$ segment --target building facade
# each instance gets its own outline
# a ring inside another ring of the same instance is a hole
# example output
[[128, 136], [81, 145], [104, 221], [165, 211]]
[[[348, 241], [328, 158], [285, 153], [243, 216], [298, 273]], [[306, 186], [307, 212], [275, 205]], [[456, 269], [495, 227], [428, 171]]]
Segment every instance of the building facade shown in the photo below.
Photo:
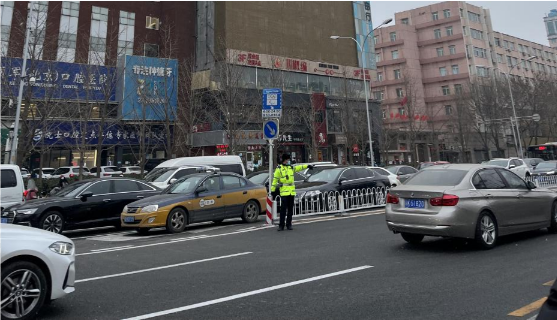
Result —
[[552, 48], [557, 48], [557, 9], [552, 9], [549, 14], [548, 13], [546, 17], [544, 17], [544, 23], [546, 27], [547, 34], [549, 43]]
[[537, 72], [553, 76], [557, 74], [557, 50], [546, 46], [498, 32], [493, 29], [489, 10], [466, 3], [449, 1], [394, 14], [395, 25], [378, 29], [374, 38], [377, 58], [377, 72], [372, 91], [375, 99], [382, 101], [384, 129], [391, 133], [385, 141], [383, 153], [389, 162], [418, 162], [438, 160], [479, 162], [489, 157], [513, 155], [513, 147], [505, 141], [507, 152], [500, 154], [472, 142], [463, 151], [455, 136], [456, 104], [460, 96], [470, 82], [478, 78], [487, 80], [496, 75], [506, 77], [510, 70], [513, 77], [532, 79]]

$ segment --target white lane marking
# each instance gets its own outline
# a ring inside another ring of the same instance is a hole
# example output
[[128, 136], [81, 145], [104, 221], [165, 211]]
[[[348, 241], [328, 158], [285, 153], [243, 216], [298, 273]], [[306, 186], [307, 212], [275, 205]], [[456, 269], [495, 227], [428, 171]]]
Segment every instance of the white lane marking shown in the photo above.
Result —
[[203, 302], [181, 307], [166, 310], [124, 319], [125, 320], [137, 320], [148, 319], [180, 312], [229, 301], [276, 290], [307, 283], [332, 277], [359, 271], [374, 267], [367, 265], [354, 268], [331, 273], [309, 278], [273, 286], [243, 293], [208, 301]]
[[538, 317], [537, 313], [536, 315], [532, 317], [527, 319], [528, 320], [534, 320]]
[[94, 238], [103, 237], [105, 237], [111, 235], [123, 235], [136, 233], [134, 230], [133, 232], [127, 231], [122, 231], [120, 232], [104, 233], [104, 234], [88, 236], [76, 237], [67, 236], [72, 240], [73, 240], [92, 239]]
[[[249, 228], [220, 234], [210, 235], [201, 235], [183, 238], [178, 238], [167, 241], [134, 246], [133, 245], [122, 247], [106, 248], [106, 250], [98, 249], [88, 252], [75, 254], [75, 256], [81, 256], [104, 253], [142, 248], [176, 243], [180, 242], [212, 238], [245, 233], [250, 232], [272, 228], [277, 228], [274, 224], [273, 226], [267, 226], [259, 227], [251, 229]], [[330, 218], [330, 217], [318, 219], [312, 219], [308, 221], [302, 220], [294, 221], [294, 225], [301, 224], [306, 224], [318, 222], [362, 217], [383, 213], [380, 211], [373, 211], [366, 213], [343, 217], [338, 217]]]
[[103, 251], [115, 249], [126, 248], [133, 246], [134, 245], [129, 245], [125, 246], [113, 247], [97, 249], [90, 250], [93, 252], [99, 251]]
[[205, 229], [197, 230], [188, 231], [188, 232], [193, 233], [199, 233], [204, 232], [211, 231], [219, 229], [229, 227], [227, 226], [218, 226], [216, 227], [209, 228]]
[[253, 253], [254, 252], [244, 252], [235, 254], [210, 258], [192, 261], [181, 263], [151, 268], [133, 271], [115, 274], [84, 279], [76, 280], [76, 283], [86, 282], [104, 279], [117, 277], [135, 274], [147, 272], [152, 271], [165, 269], [182, 266], [194, 264], [211, 261], [229, 258], [241, 256]]

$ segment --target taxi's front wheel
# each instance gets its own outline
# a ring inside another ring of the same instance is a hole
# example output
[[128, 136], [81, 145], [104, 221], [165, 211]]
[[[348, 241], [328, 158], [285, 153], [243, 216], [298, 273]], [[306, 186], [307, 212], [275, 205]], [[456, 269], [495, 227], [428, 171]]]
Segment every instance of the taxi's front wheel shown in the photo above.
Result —
[[184, 209], [180, 208], [174, 208], [169, 214], [167, 218], [166, 227], [167, 232], [172, 233], [177, 233], [181, 232], [185, 229], [187, 218], [186, 220], [187, 215]]
[[259, 213], [260, 211], [259, 206], [255, 201], [251, 200], [245, 204], [242, 216], [242, 220], [245, 222], [252, 223], [257, 221], [258, 219]]

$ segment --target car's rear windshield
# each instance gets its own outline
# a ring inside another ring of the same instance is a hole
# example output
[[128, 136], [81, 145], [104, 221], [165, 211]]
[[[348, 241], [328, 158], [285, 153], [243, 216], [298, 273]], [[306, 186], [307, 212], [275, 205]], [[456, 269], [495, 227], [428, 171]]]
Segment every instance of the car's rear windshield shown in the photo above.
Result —
[[380, 175], [385, 176], [389, 176], [390, 174], [390, 172], [384, 169], [376, 168], [371, 168], [372, 171]]
[[467, 173], [468, 171], [464, 170], [448, 169], [435, 170], [437, 169], [430, 169], [421, 171], [414, 175], [413, 177], [406, 181], [405, 185], [411, 185], [434, 186], [454, 186], [459, 184]]
[[553, 162], [542, 162], [537, 165], [536, 169], [556, 169], [557, 167], [557, 163]]
[[43, 174], [51, 174], [56, 170], [52, 169], [44, 169], [42, 170]]
[[507, 167], [508, 163], [508, 160], [489, 160], [491, 161], [484, 162], [484, 164], [489, 165], [503, 167]]

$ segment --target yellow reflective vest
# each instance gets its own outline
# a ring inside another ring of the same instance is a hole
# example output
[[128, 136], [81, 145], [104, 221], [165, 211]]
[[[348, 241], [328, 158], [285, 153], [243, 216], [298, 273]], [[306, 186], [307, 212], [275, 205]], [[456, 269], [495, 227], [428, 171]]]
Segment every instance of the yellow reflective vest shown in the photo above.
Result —
[[296, 194], [294, 180], [294, 173], [306, 169], [309, 165], [298, 165], [294, 166], [290, 165], [284, 165], [280, 164], [274, 172], [273, 177], [271, 188], [271, 192], [275, 192], [277, 185], [280, 191], [280, 196], [295, 196]]

